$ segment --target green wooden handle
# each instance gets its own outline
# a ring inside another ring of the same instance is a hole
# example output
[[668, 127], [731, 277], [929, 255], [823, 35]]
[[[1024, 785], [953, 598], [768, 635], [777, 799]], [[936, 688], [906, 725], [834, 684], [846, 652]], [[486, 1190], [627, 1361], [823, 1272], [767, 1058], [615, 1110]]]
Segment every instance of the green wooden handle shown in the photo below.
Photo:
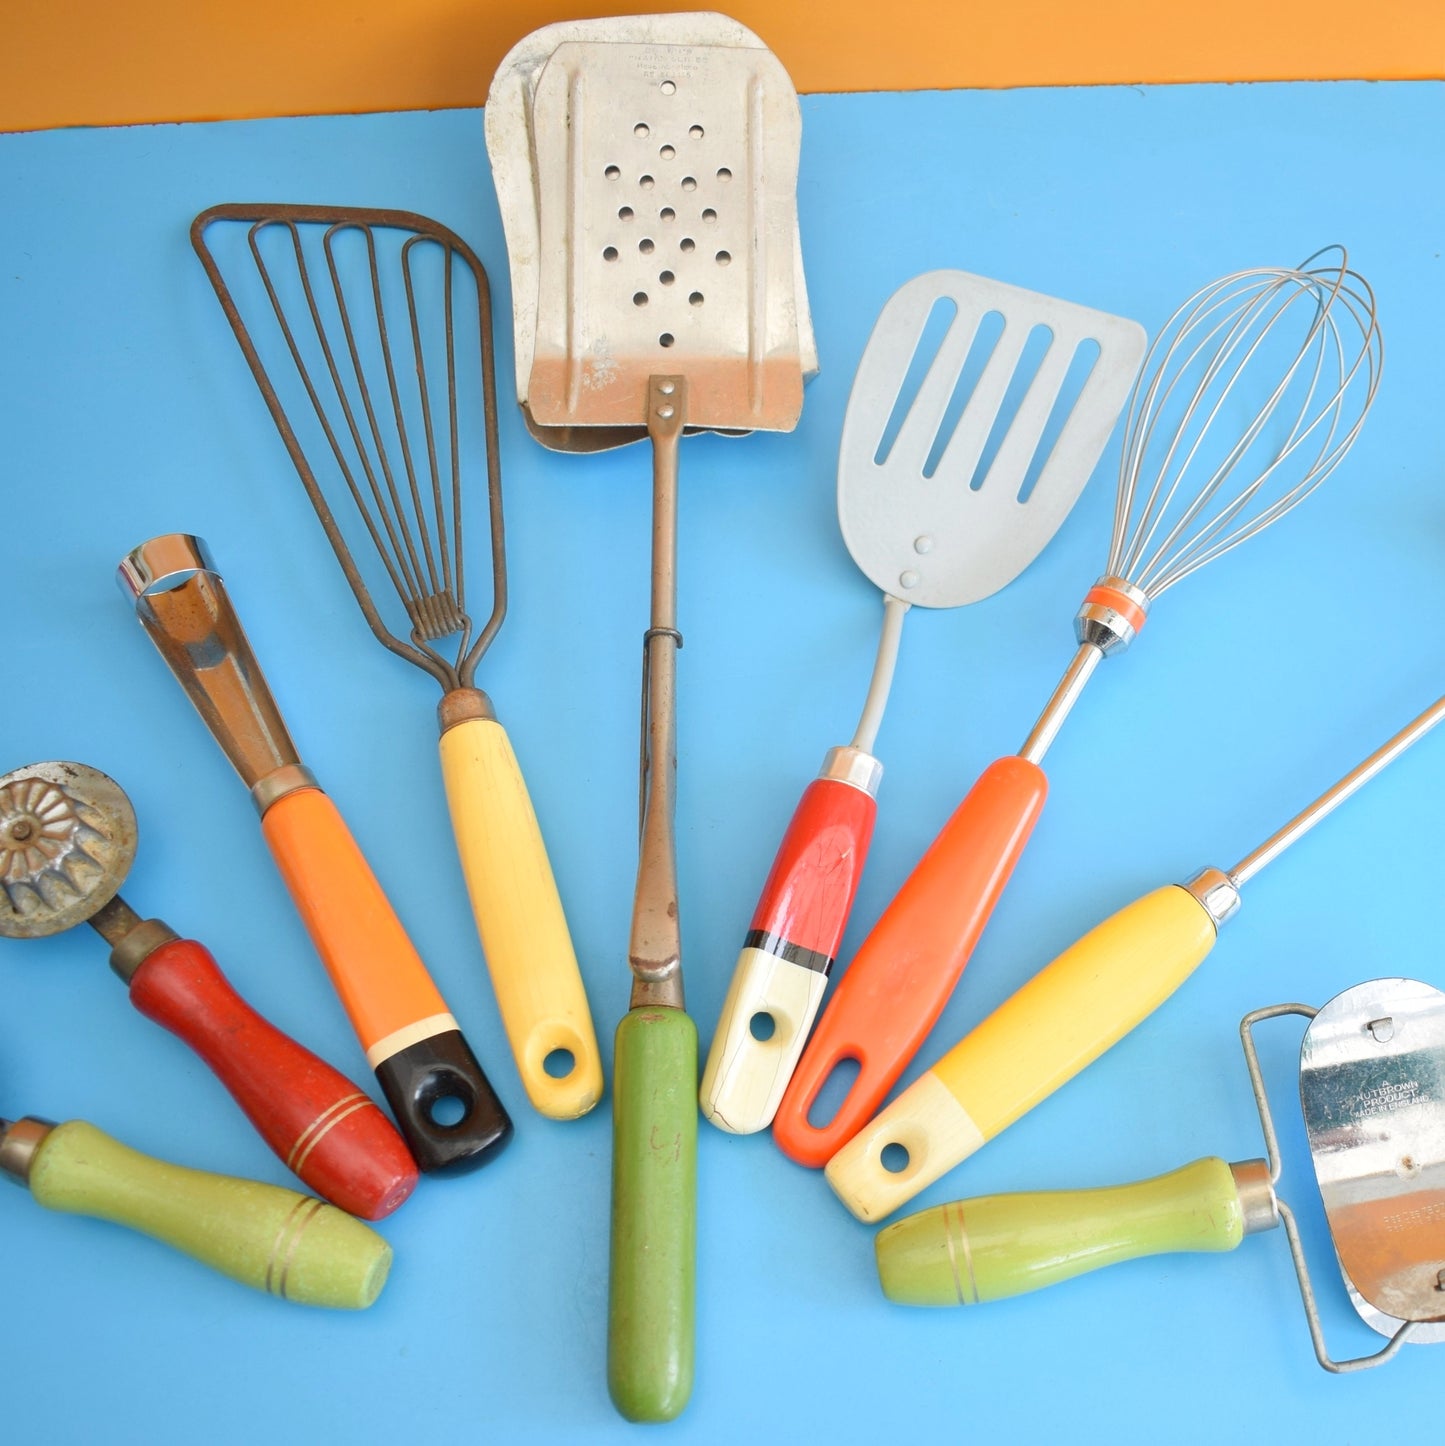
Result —
[[1244, 1232], [1243, 1210], [1231, 1166], [1217, 1157], [1206, 1157], [1160, 1177], [1122, 1186], [1087, 1190], [993, 1195], [936, 1206], [882, 1229], [874, 1240], [880, 1283], [887, 1298], [903, 1304], [948, 1306], [977, 1304], [1030, 1292], [1117, 1262], [1171, 1252], [1221, 1252], [1236, 1248]]
[[391, 1247], [372, 1229], [333, 1206], [280, 1187], [175, 1166], [134, 1151], [86, 1122], [73, 1121], [54, 1127], [38, 1147], [29, 1168], [29, 1186], [34, 1197], [47, 1208], [112, 1221], [162, 1241], [238, 1281], [289, 1300], [307, 1304], [356, 1309], [371, 1305], [384, 1285], [392, 1258]]
[[645, 1006], [631, 1011], [620, 1021], [615, 1038], [613, 1097], [613, 1158], [608, 1363], [609, 1392], [618, 1411], [631, 1422], [673, 1420], [688, 1402], [693, 1382], [694, 1350], [698, 1041], [694, 1022], [681, 1010]]

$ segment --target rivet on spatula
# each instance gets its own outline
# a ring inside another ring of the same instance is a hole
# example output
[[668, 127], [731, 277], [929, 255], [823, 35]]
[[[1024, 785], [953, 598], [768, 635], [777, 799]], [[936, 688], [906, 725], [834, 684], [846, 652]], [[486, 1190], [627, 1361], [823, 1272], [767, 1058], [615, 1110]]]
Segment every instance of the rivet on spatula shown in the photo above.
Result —
[[1395, 1032], [1394, 1021], [1389, 1017], [1385, 1017], [1368, 1022], [1367, 1027], [1377, 1043], [1386, 1044], [1393, 1038]]

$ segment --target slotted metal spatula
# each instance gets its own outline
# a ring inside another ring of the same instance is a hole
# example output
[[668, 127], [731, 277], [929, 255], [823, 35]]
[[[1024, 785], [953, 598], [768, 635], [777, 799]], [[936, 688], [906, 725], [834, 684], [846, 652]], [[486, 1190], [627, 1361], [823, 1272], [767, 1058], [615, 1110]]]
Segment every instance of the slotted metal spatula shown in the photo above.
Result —
[[[1145, 346], [1144, 329], [1132, 321], [970, 273], [948, 270], [920, 274], [897, 291], [881, 312], [858, 367], [845, 416], [838, 465], [838, 513], [845, 542], [859, 567], [884, 594], [884, 628], [865, 708], [851, 745], [828, 750], [821, 772], [804, 792], [763, 888], [714, 1036], [701, 1088], [702, 1113], [726, 1131], [749, 1134], [771, 1124], [802, 1053], [846, 926], [869, 847], [883, 765], [871, 753], [887, 699], [904, 615], [912, 604], [947, 609], [988, 598], [1018, 576], [1051, 540], [1081, 493], [1117, 420]], [[851, 1032], [840, 1017], [820, 1075], [799, 1105], [800, 1120]]]

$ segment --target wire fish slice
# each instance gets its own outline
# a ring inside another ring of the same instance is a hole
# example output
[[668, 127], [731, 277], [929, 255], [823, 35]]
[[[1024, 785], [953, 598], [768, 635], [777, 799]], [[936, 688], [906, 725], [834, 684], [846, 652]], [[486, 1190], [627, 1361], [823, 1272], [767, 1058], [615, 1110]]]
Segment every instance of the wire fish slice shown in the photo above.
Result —
[[[511, 743], [486, 694], [474, 686], [475, 669], [504, 621], [507, 592], [489, 288], [481, 261], [458, 235], [428, 218], [402, 211], [280, 205], [221, 205], [198, 215], [191, 238], [371, 632], [385, 647], [435, 678], [445, 693], [438, 708], [442, 769], [455, 836], [481, 943], [519, 1073], [533, 1106], [551, 1119], [577, 1118], [595, 1105], [604, 1089], [600, 1055], [582, 979], [541, 831]], [[474, 619], [467, 602], [463, 475], [479, 449], [486, 470], [492, 593], [486, 621]], [[240, 225], [254, 270], [249, 326], [206, 235], [217, 222]], [[479, 389], [481, 427], [459, 401], [460, 380]], [[371, 556], [380, 599], [373, 595], [353, 548]], [[298, 407], [288, 412], [272, 376], [279, 376]], [[465, 343], [475, 328], [481, 348], [474, 357]], [[339, 520], [331, 500], [351, 514]], [[269, 369], [262, 348], [278, 357]]]

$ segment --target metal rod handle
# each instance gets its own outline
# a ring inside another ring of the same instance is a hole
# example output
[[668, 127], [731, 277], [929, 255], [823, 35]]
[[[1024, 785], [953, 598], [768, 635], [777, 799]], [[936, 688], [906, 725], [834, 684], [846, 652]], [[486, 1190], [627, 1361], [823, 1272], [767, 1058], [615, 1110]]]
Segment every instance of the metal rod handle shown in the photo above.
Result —
[[683, 1008], [681, 953], [675, 842], [676, 710], [676, 652], [682, 641], [676, 627], [676, 588], [678, 447], [686, 413], [686, 381], [680, 376], [653, 376], [648, 388], [648, 427], [653, 447], [652, 585], [650, 626], [644, 640], [640, 853], [628, 956], [634, 976], [630, 1007], [655, 1006]]
[[1237, 886], [1245, 883], [1433, 728], [1445, 717], [1445, 698], [1443, 696], [1249, 854], [1228, 872]]
[[1080, 645], [1063, 676], [1019, 752], [1018, 756], [1035, 765], [1040, 764], [1097, 666], [1105, 655], [1103, 649], [1091, 642], [1085, 642]]

